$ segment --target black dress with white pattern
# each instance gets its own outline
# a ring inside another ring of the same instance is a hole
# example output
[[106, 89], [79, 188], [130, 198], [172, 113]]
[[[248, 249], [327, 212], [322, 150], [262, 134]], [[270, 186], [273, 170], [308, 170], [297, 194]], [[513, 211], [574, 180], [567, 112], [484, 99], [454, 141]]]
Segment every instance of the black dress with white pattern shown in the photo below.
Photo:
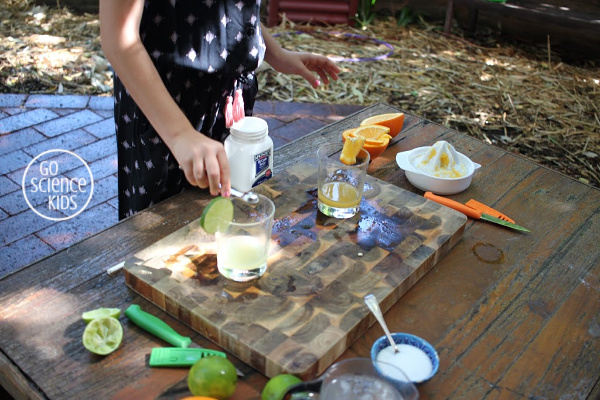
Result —
[[[246, 115], [251, 115], [258, 88], [254, 72], [264, 58], [265, 46], [260, 27], [260, 0], [147, 0], [140, 25], [140, 35], [143, 43], [169, 92], [197, 131], [223, 143], [229, 133], [225, 126], [224, 110], [228, 96], [232, 96], [235, 88], [242, 88]], [[118, 152], [119, 220], [127, 217], [179, 192], [189, 185], [170, 151], [116, 76], [115, 81], [115, 116]]]

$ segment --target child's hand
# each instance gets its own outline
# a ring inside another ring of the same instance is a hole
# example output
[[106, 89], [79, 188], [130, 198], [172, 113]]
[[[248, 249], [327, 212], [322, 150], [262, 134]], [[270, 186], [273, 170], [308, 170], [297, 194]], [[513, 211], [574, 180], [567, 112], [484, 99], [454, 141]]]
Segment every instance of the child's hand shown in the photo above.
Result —
[[209, 138], [194, 130], [189, 130], [181, 134], [173, 141], [172, 151], [187, 179], [190, 184], [202, 188], [209, 188], [211, 195], [216, 196], [220, 194], [228, 198], [230, 194], [230, 170], [228, 161], [223, 144], [215, 140]]
[[[326, 57], [321, 55], [317, 55], [305, 52], [299, 52], [283, 50], [283, 56], [270, 61], [271, 66], [279, 72], [290, 74], [296, 74], [302, 76], [313, 88], [317, 88], [321, 82], [328, 84], [330, 78], [334, 80], [338, 80], [339, 67], [332, 61]], [[311, 71], [316, 72], [321, 79], [320, 81]]]

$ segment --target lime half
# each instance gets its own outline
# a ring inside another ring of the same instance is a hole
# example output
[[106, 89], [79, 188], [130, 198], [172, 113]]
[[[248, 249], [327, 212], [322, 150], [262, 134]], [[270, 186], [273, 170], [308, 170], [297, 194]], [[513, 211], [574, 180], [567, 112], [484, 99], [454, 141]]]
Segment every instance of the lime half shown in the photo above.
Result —
[[233, 219], [234, 210], [232, 201], [228, 198], [220, 197], [216, 197], [211, 200], [204, 210], [200, 219], [200, 225], [207, 233], [212, 234], [217, 232], [226, 230]]
[[261, 396], [261, 400], [283, 400], [285, 394], [290, 387], [303, 381], [299, 378], [290, 374], [280, 374], [270, 379], [267, 383], [264, 388]]
[[86, 324], [90, 322], [95, 319], [106, 317], [110, 317], [117, 318], [120, 316], [121, 310], [118, 308], [100, 308], [85, 312], [82, 314], [82, 318]]
[[123, 335], [123, 330], [121, 324], [116, 318], [110, 317], [103, 317], [92, 320], [86, 327], [83, 334], [82, 341], [85, 348], [91, 352], [100, 355], [106, 355], [112, 352], [118, 348], [122, 341]]

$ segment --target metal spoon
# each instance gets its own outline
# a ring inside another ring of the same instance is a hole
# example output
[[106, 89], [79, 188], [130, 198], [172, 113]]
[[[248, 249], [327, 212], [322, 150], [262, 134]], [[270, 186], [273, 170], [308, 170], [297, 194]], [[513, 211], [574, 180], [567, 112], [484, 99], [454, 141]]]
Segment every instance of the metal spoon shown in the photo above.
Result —
[[235, 189], [231, 188], [231, 194], [235, 196], [240, 198], [246, 202], [250, 204], [256, 204], [260, 201], [259, 200], [258, 196], [253, 192], [242, 192]]
[[394, 353], [398, 353], [399, 351], [394, 340], [393, 339], [389, 330], [385, 322], [383, 315], [376, 298], [373, 294], [367, 294], [364, 298], [366, 304], [371, 311], [374, 315], [379, 323], [382, 327], [387, 337], [390, 344], [394, 349]]

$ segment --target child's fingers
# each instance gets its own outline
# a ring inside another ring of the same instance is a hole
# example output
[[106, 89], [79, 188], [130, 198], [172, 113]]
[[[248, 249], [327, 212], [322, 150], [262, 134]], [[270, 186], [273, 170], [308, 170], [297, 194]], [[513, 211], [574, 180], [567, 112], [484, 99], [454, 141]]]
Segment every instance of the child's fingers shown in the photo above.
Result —
[[215, 196], [219, 195], [221, 189], [220, 184], [221, 184], [220, 179], [221, 181], [220, 167], [216, 156], [205, 159], [206, 175], [211, 195]]
[[323, 75], [327, 76], [327, 84], [330, 76], [333, 80], [337, 80], [337, 74], [341, 71], [337, 65], [326, 57], [322, 56], [318, 56], [317, 61], [315, 62], [313, 70], [318, 72], [321, 77], [323, 77]]
[[318, 87], [320, 83], [317, 77], [307, 68], [303, 65], [302, 64], [302, 68], [300, 70], [297, 74], [304, 78], [310, 85], [314, 88]]
[[221, 195], [225, 197], [229, 197], [231, 192], [230, 169], [228, 160], [227, 156], [225, 152], [220, 152], [217, 154], [217, 158], [220, 169], [220, 183]]
[[335, 64], [331, 62], [327, 62], [322, 65], [318, 65], [311, 69], [315, 72], [320, 76], [321, 80], [324, 84], [329, 84], [331, 79], [336, 80], [338, 79], [338, 72], [340, 72], [339, 68]]
[[206, 172], [202, 160], [194, 160], [193, 167], [193, 175], [194, 183], [190, 182], [192, 184], [199, 187], [204, 189], [208, 187], [208, 183], [206, 177]]
[[206, 177], [203, 178], [197, 181], [197, 186], [200, 188], [204, 189], [209, 187], [209, 184], [206, 178]]
[[317, 72], [320, 77], [322, 82], [326, 85], [329, 84], [329, 78], [325, 72], [321, 69], [320, 68]]
[[191, 163], [187, 164], [180, 164], [179, 168], [183, 173], [186, 180], [193, 186], [198, 186], [193, 172], [193, 165], [190, 165]]
[[329, 76], [334, 80], [338, 80], [338, 75], [341, 70], [334, 64], [333, 63], [333, 68], [331, 67], [327, 68], [326, 70]]

